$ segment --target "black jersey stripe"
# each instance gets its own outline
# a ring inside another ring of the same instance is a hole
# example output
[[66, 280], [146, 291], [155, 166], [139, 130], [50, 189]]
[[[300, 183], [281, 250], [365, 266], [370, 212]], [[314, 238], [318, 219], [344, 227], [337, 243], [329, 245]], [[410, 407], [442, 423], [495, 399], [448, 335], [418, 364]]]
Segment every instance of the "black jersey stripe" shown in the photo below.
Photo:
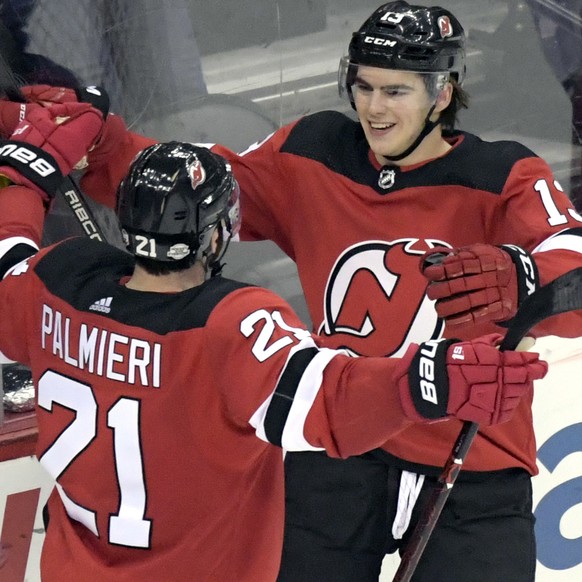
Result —
[[104, 298], [110, 298], [110, 312], [100, 315], [127, 325], [138, 327], [162, 334], [204, 327], [211, 313], [219, 302], [234, 291], [250, 285], [217, 276], [194, 288], [175, 294], [133, 291], [119, 282], [133, 272], [134, 258], [127, 253], [108, 244], [85, 237], [77, 237], [61, 242], [43, 257], [35, 267], [35, 272], [50, 293], [66, 302], [77, 310], [94, 313], [90, 307]]
[[23, 243], [18, 243], [4, 254], [0, 259], [0, 281], [6, 275], [7, 271], [20, 262], [28, 258], [36, 253], [37, 249], [31, 245]]
[[322, 111], [303, 117], [294, 127], [279, 151], [322, 163], [330, 171], [373, 189], [382, 196], [408, 188], [431, 188], [453, 186], [467, 187], [468, 191], [478, 190], [500, 195], [516, 162], [526, 158], [537, 157], [535, 153], [522, 144], [512, 141], [487, 142], [469, 132], [453, 131], [445, 136], [462, 138], [462, 142], [447, 155], [413, 170], [403, 171], [398, 166], [389, 166], [395, 173], [395, 183], [387, 190], [378, 185], [379, 173], [368, 160], [369, 147], [360, 123], [337, 111]]
[[290, 358], [280, 378], [266, 413], [264, 423], [265, 434], [269, 442], [278, 446], [282, 446], [282, 435], [300, 382], [306, 369], [315, 356], [320, 352], [317, 348], [307, 348], [298, 351]]
[[566, 235], [572, 235], [582, 237], [582, 227], [574, 227], [563, 230], [555, 235], [556, 237]]

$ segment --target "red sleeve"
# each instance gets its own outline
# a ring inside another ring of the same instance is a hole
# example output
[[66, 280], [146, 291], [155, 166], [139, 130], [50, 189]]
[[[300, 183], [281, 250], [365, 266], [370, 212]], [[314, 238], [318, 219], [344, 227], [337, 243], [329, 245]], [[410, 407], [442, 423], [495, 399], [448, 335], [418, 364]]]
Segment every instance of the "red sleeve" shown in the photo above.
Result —
[[241, 188], [242, 226], [240, 236], [241, 240], [273, 240], [289, 257], [294, 258], [293, 250], [287, 235], [291, 231], [290, 222], [297, 215], [293, 207], [292, 176], [281, 166], [285, 164], [285, 154], [279, 151], [297, 121], [276, 131], [261, 142], [254, 144], [240, 154], [235, 153], [221, 145], [213, 145], [212, 150], [228, 159], [233, 167], [233, 173]]
[[326, 450], [331, 456], [344, 457], [359, 454], [380, 446], [390, 437], [410, 424], [404, 415], [392, 376], [397, 360], [385, 358], [352, 358], [339, 351], [317, 348], [313, 337], [285, 302], [269, 291], [257, 288], [246, 288], [230, 294], [213, 312], [207, 326], [209, 352], [228, 414], [235, 423], [245, 428], [253, 426], [258, 437], [289, 450]]
[[34, 265], [52, 247], [48, 247], [25, 261], [18, 263], [5, 277], [0, 283], [0, 304], [1, 308], [0, 321], [0, 351], [9, 358], [29, 366], [31, 365], [29, 347], [29, 342], [36, 341], [36, 331], [33, 324], [33, 315], [39, 307], [40, 283], [33, 270]]
[[122, 118], [111, 113], [107, 119], [102, 137], [94, 149], [88, 156], [88, 166], [81, 180], [81, 187], [84, 192], [97, 202], [114, 209], [116, 205], [116, 192], [118, 186], [138, 152], [158, 141], [129, 131]]
[[10, 359], [29, 365], [28, 344], [32, 337], [30, 315], [38, 300], [34, 290], [29, 262], [21, 262], [25, 257], [33, 255], [39, 247], [41, 241], [45, 211], [43, 200], [37, 193], [25, 187], [16, 185], [0, 189], [0, 269], [2, 274], [8, 272], [0, 282], [0, 351]]
[[30, 243], [38, 248], [41, 242], [45, 215], [45, 210], [43, 202], [39, 195], [26, 187], [14, 185], [0, 189], [0, 241], [5, 241], [14, 237], [30, 241]]
[[[547, 163], [537, 156], [518, 161], [514, 166], [501, 196], [501, 201], [491, 219], [494, 231], [494, 240], [500, 244], [511, 243], [518, 245], [532, 253], [539, 271], [541, 285], [549, 283], [562, 274], [575, 268], [582, 266], [582, 217], [575, 210], [573, 205], [560, 186]], [[555, 335], [563, 337], [582, 337], [582, 310], [550, 318], [535, 328], [536, 335]]]
[[[261, 142], [252, 145], [240, 155], [219, 144], [212, 144], [212, 150], [230, 161], [236, 178], [241, 188], [242, 226], [240, 236], [241, 240], [272, 240], [293, 258], [291, 246], [286, 238], [290, 217], [295, 216], [292, 206], [293, 195], [289, 195], [288, 181], [281, 179], [288, 174], [279, 167], [283, 162], [279, 150], [296, 122], [282, 128]], [[88, 157], [88, 166], [81, 180], [81, 187], [93, 200], [115, 209], [117, 188], [137, 153], [157, 141], [153, 139], [128, 131], [120, 116], [109, 115], [102, 139]]]

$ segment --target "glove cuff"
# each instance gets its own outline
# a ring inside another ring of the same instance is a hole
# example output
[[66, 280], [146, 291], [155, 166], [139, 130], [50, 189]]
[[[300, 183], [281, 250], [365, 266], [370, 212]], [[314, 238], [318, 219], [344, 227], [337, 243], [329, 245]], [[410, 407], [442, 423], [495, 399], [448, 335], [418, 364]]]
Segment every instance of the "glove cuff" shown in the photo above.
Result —
[[1, 172], [14, 183], [18, 183], [18, 178], [9, 168], [15, 169], [17, 173], [36, 186], [52, 198], [63, 181], [63, 175], [54, 157], [42, 149], [27, 143], [14, 140], [0, 140], [0, 167], [5, 166], [10, 167]]
[[522, 304], [524, 300], [536, 291], [540, 286], [539, 274], [537, 266], [532, 255], [522, 248], [516, 245], [503, 244], [498, 247], [509, 254], [516, 268], [518, 295], [518, 307]]
[[78, 102], [88, 103], [101, 112], [104, 120], [106, 119], [110, 108], [110, 99], [105, 89], [99, 86], [88, 86], [84, 87], [78, 87], [74, 89]]
[[410, 364], [408, 378], [411, 398], [415, 408], [419, 415], [427, 419], [435, 419], [447, 416], [447, 410], [449, 395], [449, 382], [447, 370], [447, 352], [451, 344], [459, 341], [454, 339], [446, 340], [432, 340], [421, 343]]

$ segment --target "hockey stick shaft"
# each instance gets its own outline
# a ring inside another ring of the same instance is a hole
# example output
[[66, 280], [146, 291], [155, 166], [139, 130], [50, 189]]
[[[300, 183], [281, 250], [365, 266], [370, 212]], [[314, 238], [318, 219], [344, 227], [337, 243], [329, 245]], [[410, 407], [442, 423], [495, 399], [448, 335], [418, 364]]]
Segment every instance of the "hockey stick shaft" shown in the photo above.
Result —
[[[80, 189], [71, 177], [67, 176], [63, 182], [62, 195], [86, 235], [100, 241], [107, 241]], [[26, 103], [26, 99], [22, 93], [14, 76], [11, 68], [1, 52], [0, 53], [0, 88], [11, 101], [22, 103]]]
[[[409, 582], [417, 566], [463, 464], [465, 458], [478, 431], [479, 424], [471, 422], [464, 422], [463, 426], [423, 513], [416, 526], [394, 578], [392, 582]], [[520, 307], [509, 328], [500, 346], [500, 350], [515, 350], [528, 331], [547, 318], [571, 311], [582, 310], [582, 266], [564, 274], [532, 294]]]

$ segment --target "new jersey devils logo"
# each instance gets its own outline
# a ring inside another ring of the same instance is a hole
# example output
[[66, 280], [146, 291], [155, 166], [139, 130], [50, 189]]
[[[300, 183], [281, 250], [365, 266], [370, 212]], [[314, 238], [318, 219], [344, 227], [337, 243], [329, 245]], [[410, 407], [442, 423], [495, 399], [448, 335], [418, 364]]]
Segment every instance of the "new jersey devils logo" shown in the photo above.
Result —
[[344, 347], [357, 355], [402, 356], [411, 342], [420, 342], [441, 337], [444, 326], [442, 321], [438, 319], [433, 302], [426, 297], [426, 282], [419, 269], [419, 258], [429, 249], [439, 245], [450, 246], [442, 241], [407, 238], [390, 242], [382, 241], [366, 241], [348, 248], [337, 260], [328, 279], [324, 300], [324, 319], [318, 331], [326, 340], [326, 344], [336, 348]]
[[193, 162], [188, 169], [189, 175], [191, 181], [192, 189], [194, 190], [205, 181], [206, 177], [206, 172], [199, 159], [196, 158]]
[[442, 38], [451, 37], [453, 33], [452, 25], [448, 16], [440, 16], [437, 21]]

